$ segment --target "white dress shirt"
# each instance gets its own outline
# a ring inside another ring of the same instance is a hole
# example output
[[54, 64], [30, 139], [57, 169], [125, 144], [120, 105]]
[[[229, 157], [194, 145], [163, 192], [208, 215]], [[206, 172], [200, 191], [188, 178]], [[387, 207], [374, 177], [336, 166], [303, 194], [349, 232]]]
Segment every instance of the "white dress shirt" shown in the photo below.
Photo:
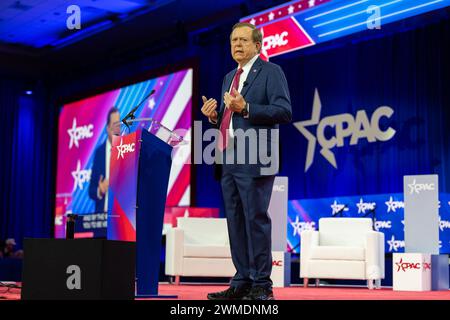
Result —
[[[239, 94], [242, 91], [244, 83], [245, 82], [252, 67], [254, 63], [258, 58], [260, 54], [257, 54], [249, 61], [243, 66], [242, 67], [243, 71], [240, 77], [239, 86], [238, 85], [238, 90]], [[230, 126], [228, 131], [231, 138], [235, 137], [234, 136], [233, 123], [233, 117], [231, 117]], [[232, 82], [229, 91], [230, 95], [232, 90], [233, 80]], [[249, 106], [248, 109], [250, 108]]]

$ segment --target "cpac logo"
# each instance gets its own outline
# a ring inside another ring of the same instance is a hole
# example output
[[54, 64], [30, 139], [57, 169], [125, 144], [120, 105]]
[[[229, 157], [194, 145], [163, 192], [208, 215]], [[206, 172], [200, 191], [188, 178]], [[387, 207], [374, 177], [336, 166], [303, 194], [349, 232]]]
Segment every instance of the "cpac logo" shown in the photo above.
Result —
[[282, 260], [273, 260], [272, 265], [273, 266], [282, 267], [283, 265]]
[[277, 34], [269, 36], [263, 38], [263, 44], [262, 46], [264, 51], [287, 45], [289, 41], [285, 38], [288, 36], [288, 33], [289, 32], [285, 31], [280, 34]]
[[81, 270], [79, 266], [77, 265], [69, 265], [66, 270], [66, 274], [67, 274], [71, 275], [67, 278], [66, 282], [66, 285], [69, 290], [81, 290]]
[[390, 211], [396, 212], [396, 210], [400, 208], [404, 208], [404, 202], [400, 201], [394, 201], [392, 195], [389, 200], [390, 201], [386, 201], [385, 203], [387, 206], [388, 207], [387, 212], [392, 212]]
[[333, 204], [330, 206], [332, 210], [332, 213], [333, 217], [334, 215], [339, 213], [343, 211], [349, 211], [349, 208], [344, 204], [338, 204], [336, 200], [335, 200]]
[[121, 139], [120, 145], [115, 147], [118, 149], [118, 154], [117, 159], [121, 158], [124, 159], [124, 155], [128, 153], [131, 153], [135, 151], [135, 143], [127, 144], [123, 144], [123, 140]]
[[89, 182], [91, 178], [91, 176], [92, 170], [81, 170], [81, 164], [79, 159], [77, 162], [77, 166], [76, 170], [71, 172], [74, 182], [73, 190], [76, 190], [77, 186], [81, 190], [83, 190], [83, 186], [84, 184]]
[[441, 216], [439, 216], [439, 227], [441, 231], [444, 231], [444, 229], [450, 229], [450, 221], [445, 220], [441, 220]]
[[301, 232], [308, 230], [315, 230], [315, 223], [314, 221], [308, 222], [300, 222], [298, 216], [296, 216], [296, 218], [295, 222], [292, 222], [290, 223], [293, 229], [293, 236], [300, 235], [301, 235]]
[[423, 269], [423, 271], [427, 270], [431, 270], [431, 263], [424, 262], [422, 263], [417, 263], [403, 262], [403, 258], [401, 258], [400, 261], [395, 263], [397, 267], [396, 273], [397, 272], [401, 271], [405, 272], [409, 270], [418, 270]]
[[375, 221], [374, 226], [375, 230], [378, 231], [380, 230], [378, 229], [391, 229], [392, 227], [392, 221]]
[[373, 202], [371, 203], [365, 203], [362, 198], [360, 198], [360, 202], [356, 204], [358, 208], [358, 214], [362, 214], [361, 213], [365, 214], [366, 212], [366, 210], [372, 211], [375, 210], [376, 205], [377, 204]]
[[77, 127], [76, 120], [74, 117], [73, 121], [72, 128], [68, 129], [67, 131], [70, 137], [69, 148], [70, 150], [74, 144], [78, 149], [79, 145], [79, 140], [87, 139], [93, 137], [93, 130], [94, 126], [91, 124], [83, 126]]
[[284, 192], [286, 189], [284, 185], [274, 185], [273, 188], [273, 192]]
[[422, 191], [431, 191], [435, 190], [435, 188], [434, 183], [431, 183], [417, 184], [415, 179], [414, 179], [412, 184], [408, 184], [408, 186], [410, 189], [410, 194], [416, 193], [418, 194]]
[[393, 234], [390, 241], [389, 239], [387, 242], [389, 246], [389, 252], [396, 251], [398, 251], [399, 248], [404, 248], [405, 246], [405, 241], [399, 240], [395, 240], [395, 238]]
[[[308, 141], [307, 155], [305, 165], [305, 173], [313, 163], [316, 145], [317, 140], [321, 147], [320, 153], [333, 167], [337, 169], [337, 165], [334, 153], [329, 150], [335, 147], [344, 147], [345, 143], [344, 138], [350, 137], [349, 145], [357, 145], [360, 139], [366, 139], [370, 143], [378, 141], [387, 141], [393, 138], [396, 132], [393, 128], [389, 128], [383, 132], [379, 127], [380, 119], [384, 117], [390, 118], [394, 112], [393, 109], [387, 106], [382, 106], [375, 110], [371, 117], [370, 123], [365, 109], [357, 111], [356, 118], [352, 115], [347, 113], [326, 117], [320, 120], [321, 106], [321, 102], [317, 88], [315, 92], [311, 119], [294, 123], [294, 125], [304, 136]], [[335, 135], [329, 139], [325, 135], [325, 131], [326, 127], [334, 128]], [[312, 133], [305, 127], [317, 125], [315, 134]]]

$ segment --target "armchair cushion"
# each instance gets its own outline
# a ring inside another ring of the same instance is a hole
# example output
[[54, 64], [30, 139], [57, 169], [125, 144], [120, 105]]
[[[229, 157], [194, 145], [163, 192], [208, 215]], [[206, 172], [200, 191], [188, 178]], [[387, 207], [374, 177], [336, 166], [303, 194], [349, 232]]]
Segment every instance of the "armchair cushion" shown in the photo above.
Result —
[[314, 260], [346, 260], [365, 261], [365, 251], [364, 247], [335, 246], [317, 246], [311, 248], [311, 254], [310, 258]]
[[191, 244], [219, 246], [229, 246], [229, 241], [227, 227], [227, 223], [225, 218], [178, 218], [177, 226], [184, 231], [184, 239], [185, 245]]
[[201, 245], [200, 245], [184, 245], [184, 257], [198, 257], [221, 258], [231, 258], [231, 254], [230, 247], [228, 246]]

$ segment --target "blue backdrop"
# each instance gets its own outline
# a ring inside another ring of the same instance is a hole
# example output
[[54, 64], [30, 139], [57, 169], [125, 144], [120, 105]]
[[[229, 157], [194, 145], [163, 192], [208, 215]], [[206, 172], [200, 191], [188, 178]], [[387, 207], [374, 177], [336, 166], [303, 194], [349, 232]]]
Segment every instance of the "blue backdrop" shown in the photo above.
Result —
[[[379, 106], [389, 106], [394, 112], [391, 118], [382, 117], [380, 127], [384, 130], [390, 127], [397, 131], [390, 141], [368, 143], [367, 139], [360, 139], [356, 145], [349, 145], [350, 138], [344, 139], [344, 147], [330, 149], [334, 153], [338, 169], [334, 168], [319, 152], [320, 146], [316, 146], [314, 161], [308, 171], [304, 172], [308, 140], [292, 125], [286, 126], [282, 132], [283, 144], [283, 174], [290, 177], [289, 199], [317, 198], [334, 196], [402, 192], [404, 174], [439, 174], [440, 192], [448, 192], [450, 185], [450, 144], [448, 124], [450, 120], [450, 97], [448, 87], [450, 80], [449, 46], [450, 26], [449, 21], [416, 30], [401, 32], [381, 38], [364, 41], [309, 55], [301, 56], [289, 55], [278, 60], [287, 74], [294, 104], [294, 122], [311, 119], [314, 91], [318, 90], [322, 106], [320, 118], [346, 113], [355, 116], [358, 110], [365, 110], [369, 118]], [[335, 128], [326, 127], [325, 134], [329, 139], [335, 135]], [[318, 126], [308, 126], [312, 132]]]

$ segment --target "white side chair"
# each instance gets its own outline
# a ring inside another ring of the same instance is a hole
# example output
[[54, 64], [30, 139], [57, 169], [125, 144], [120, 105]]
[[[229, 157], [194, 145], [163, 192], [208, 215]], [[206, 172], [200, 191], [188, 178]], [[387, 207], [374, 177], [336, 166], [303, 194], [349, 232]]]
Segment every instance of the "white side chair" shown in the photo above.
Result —
[[180, 276], [211, 277], [227, 277], [231, 278], [237, 272], [232, 262], [226, 218], [182, 218], [178, 218], [177, 227], [168, 230], [166, 236], [166, 260], [165, 271], [166, 275], [175, 276], [175, 283], [179, 284]]
[[381, 279], [385, 278], [384, 261], [385, 254], [384, 249], [384, 233], [373, 231], [372, 227], [373, 221], [369, 218], [321, 218], [319, 221], [319, 231], [308, 230], [301, 233], [300, 272], [300, 277], [304, 279], [304, 286], [307, 287], [309, 278], [316, 279], [316, 285], [319, 285], [319, 279], [344, 279], [367, 280], [369, 289], [377, 288], [381, 288]]

